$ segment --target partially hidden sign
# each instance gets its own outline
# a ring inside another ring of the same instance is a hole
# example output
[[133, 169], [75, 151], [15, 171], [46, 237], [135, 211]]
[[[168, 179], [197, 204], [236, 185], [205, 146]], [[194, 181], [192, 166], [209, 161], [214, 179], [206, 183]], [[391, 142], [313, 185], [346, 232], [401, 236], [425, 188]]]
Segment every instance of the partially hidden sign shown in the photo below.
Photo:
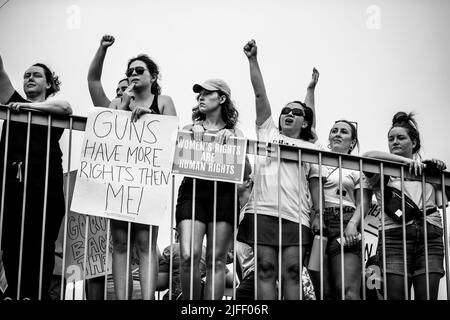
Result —
[[136, 122], [131, 122], [131, 112], [101, 108], [95, 108], [88, 116], [81, 153], [71, 210], [79, 213], [150, 225], [160, 225], [170, 200], [171, 188], [171, 172], [178, 121], [178, 117], [148, 114], [143, 116]]
[[210, 134], [204, 134], [202, 141], [198, 141], [194, 140], [192, 132], [184, 131], [179, 131], [177, 138], [172, 172], [174, 173], [196, 178], [235, 183], [242, 183], [244, 171], [247, 142], [246, 138], [236, 137], [229, 138], [226, 144], [218, 144], [216, 135]]

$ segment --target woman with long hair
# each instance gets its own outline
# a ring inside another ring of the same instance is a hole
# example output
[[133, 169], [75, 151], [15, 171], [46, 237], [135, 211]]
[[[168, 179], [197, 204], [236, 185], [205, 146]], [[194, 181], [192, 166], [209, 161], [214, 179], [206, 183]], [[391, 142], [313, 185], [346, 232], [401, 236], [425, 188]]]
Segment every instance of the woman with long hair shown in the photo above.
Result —
[[[171, 96], [161, 95], [161, 89], [158, 83], [159, 67], [149, 56], [141, 54], [129, 60], [125, 74], [128, 78], [129, 85], [121, 97], [113, 100], [108, 108], [131, 111], [131, 121], [137, 121], [142, 114], [156, 114], [176, 116], [176, 112]], [[132, 223], [131, 228], [132, 234], [130, 247], [136, 246], [139, 263], [139, 274], [142, 298], [145, 300], [154, 299], [158, 273], [158, 264], [157, 243], [158, 227]], [[127, 245], [128, 223], [111, 219], [111, 226], [114, 249], [112, 260], [116, 299], [122, 300], [131, 298], [133, 286], [131, 271], [126, 275], [126, 266], [132, 262], [127, 260]], [[151, 246], [149, 243], [149, 228], [152, 228]], [[128, 276], [128, 297], [126, 297], [126, 280]], [[149, 260], [149, 251], [151, 256]]]
[[[214, 208], [214, 182], [201, 179], [195, 179], [196, 187], [195, 200], [193, 196], [193, 179], [185, 177], [180, 186], [176, 208], [176, 218], [177, 228], [180, 233], [181, 263], [181, 276], [183, 299], [201, 299], [201, 283], [199, 267], [203, 238], [207, 235], [207, 258], [206, 262], [207, 272], [204, 299], [222, 299], [225, 286], [225, 270], [227, 253], [231, 244], [236, 206], [235, 199], [235, 187], [234, 183], [217, 182], [217, 206]], [[217, 134], [218, 143], [226, 142], [230, 136], [243, 136], [242, 131], [236, 128], [238, 113], [231, 98], [231, 91], [228, 85], [221, 79], [211, 79], [201, 84], [194, 84], [193, 91], [198, 94], [197, 99], [197, 105], [193, 108], [192, 117], [193, 123], [186, 125], [183, 130], [192, 131], [195, 140], [201, 140], [204, 134]], [[195, 220], [192, 211], [193, 201], [195, 201]], [[194, 227], [194, 238], [192, 239], [191, 228]], [[216, 208], [216, 219], [214, 222], [213, 215]], [[192, 272], [193, 283], [189, 283]], [[212, 238], [215, 231], [215, 244]], [[189, 295], [192, 286], [193, 296]], [[193, 270], [191, 270], [191, 260], [193, 264]], [[193, 248], [193, 256], [190, 254]], [[213, 259], [215, 267], [213, 271]]]

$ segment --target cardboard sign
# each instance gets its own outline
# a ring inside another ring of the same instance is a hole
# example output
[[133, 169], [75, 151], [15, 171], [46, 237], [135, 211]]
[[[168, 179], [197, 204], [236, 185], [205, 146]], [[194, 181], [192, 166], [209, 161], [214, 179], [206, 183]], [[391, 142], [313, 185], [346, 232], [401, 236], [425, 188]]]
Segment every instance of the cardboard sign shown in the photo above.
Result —
[[101, 108], [96, 108], [88, 115], [71, 210], [78, 213], [86, 214], [151, 225], [160, 225], [170, 200], [171, 188], [171, 171], [178, 124], [178, 117], [148, 114], [143, 116], [136, 122], [131, 122], [131, 112]]
[[247, 142], [245, 138], [235, 137], [229, 138], [226, 144], [218, 144], [216, 135], [209, 134], [205, 134], [202, 141], [194, 141], [192, 132], [184, 131], [179, 131], [177, 139], [174, 159], [172, 171], [173, 173], [201, 179], [220, 181], [235, 183], [242, 183], [244, 171]]
[[[107, 247], [107, 219], [100, 217], [90, 216], [88, 222], [88, 235], [87, 240], [88, 244], [87, 253], [86, 275], [84, 275], [83, 270], [86, 236], [86, 219], [88, 216], [79, 214], [69, 210], [67, 218], [67, 227], [66, 234], [64, 234], [64, 219], [61, 225], [57, 241], [55, 243], [55, 267], [52, 274], [61, 275], [62, 267], [62, 257], [65, 252], [65, 266], [64, 270], [65, 276], [68, 282], [72, 282], [96, 277], [105, 275], [106, 270], [111, 273], [112, 254], [113, 248], [111, 236], [109, 236], [110, 243]], [[67, 194], [69, 205], [70, 206], [72, 200], [77, 171], [73, 171], [64, 174], [64, 189], [67, 185], [67, 179], [70, 178]], [[63, 253], [64, 237], [66, 235], [66, 249]], [[108, 260], [106, 263], [106, 248], [109, 247]]]

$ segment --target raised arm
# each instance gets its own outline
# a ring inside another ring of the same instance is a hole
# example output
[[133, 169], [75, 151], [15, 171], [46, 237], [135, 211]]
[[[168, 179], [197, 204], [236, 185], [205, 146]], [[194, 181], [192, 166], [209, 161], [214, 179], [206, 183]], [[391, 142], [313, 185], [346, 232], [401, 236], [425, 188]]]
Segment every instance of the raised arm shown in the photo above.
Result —
[[262, 75], [257, 59], [257, 48], [255, 40], [250, 40], [244, 47], [244, 52], [247, 57], [249, 62], [251, 82], [252, 84], [255, 96], [256, 112], [256, 124], [259, 125], [263, 124], [271, 115], [271, 109], [270, 104], [268, 100], [264, 83]]
[[115, 41], [114, 37], [109, 35], [104, 35], [101, 40], [100, 45], [90, 65], [88, 73], [88, 85], [91, 98], [94, 106], [104, 107], [108, 107], [111, 102], [107, 97], [105, 93], [101, 82], [101, 78], [103, 66], [107, 50]]
[[315, 88], [318, 82], [319, 77], [319, 73], [317, 69], [313, 68], [312, 78], [307, 88], [307, 91], [305, 99], [305, 103], [308, 107], [312, 109], [313, 113], [313, 119], [312, 128], [314, 128], [315, 130], [316, 122], [315, 99]]
[[2, 104], [6, 104], [14, 93], [14, 89], [8, 76], [4, 68], [4, 66], [2, 58], [0, 54], [0, 103]]

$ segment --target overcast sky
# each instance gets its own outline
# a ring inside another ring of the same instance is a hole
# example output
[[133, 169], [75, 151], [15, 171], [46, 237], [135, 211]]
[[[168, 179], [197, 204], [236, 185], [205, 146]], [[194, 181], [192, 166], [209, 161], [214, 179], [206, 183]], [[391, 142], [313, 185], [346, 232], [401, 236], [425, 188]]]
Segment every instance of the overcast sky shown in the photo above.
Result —
[[[241, 47], [252, 37], [257, 41], [259, 59], [273, 113], [277, 116], [283, 105], [292, 100], [304, 99], [313, 66], [317, 67], [321, 75], [316, 91], [317, 129], [321, 143], [327, 145], [327, 134], [335, 120], [343, 118], [358, 122], [361, 150], [387, 150], [387, 133], [394, 113], [401, 110], [416, 112], [424, 147], [423, 154], [425, 158], [433, 157], [443, 159], [450, 167], [450, 155], [448, 122], [450, 117], [450, 51], [449, 42], [450, 18], [450, 0], [423, 1], [415, 0], [364, 1], [302, 0], [233, 0], [221, 1], [209, 0], [95, 1], [39, 0], [10, 0], [0, 11], [0, 52], [14, 86], [22, 91], [22, 78], [24, 70], [33, 63], [40, 61], [48, 64], [59, 74], [62, 81], [62, 91], [57, 97], [70, 101], [75, 115], [85, 116], [92, 107], [86, 80], [88, 68], [103, 34], [113, 34], [117, 41], [109, 50], [104, 66], [103, 81], [106, 92], [113, 98], [117, 81], [124, 76], [127, 60], [141, 53], [148, 53], [160, 65], [163, 94], [173, 97], [181, 125], [190, 122], [191, 110], [195, 102], [192, 84], [211, 78], [223, 78], [230, 86], [240, 114], [240, 127], [249, 138], [255, 138], [254, 126], [255, 116], [254, 98], [249, 76], [248, 63]], [[81, 147], [82, 134], [75, 134], [74, 151]], [[61, 143], [65, 152], [66, 140]]]

